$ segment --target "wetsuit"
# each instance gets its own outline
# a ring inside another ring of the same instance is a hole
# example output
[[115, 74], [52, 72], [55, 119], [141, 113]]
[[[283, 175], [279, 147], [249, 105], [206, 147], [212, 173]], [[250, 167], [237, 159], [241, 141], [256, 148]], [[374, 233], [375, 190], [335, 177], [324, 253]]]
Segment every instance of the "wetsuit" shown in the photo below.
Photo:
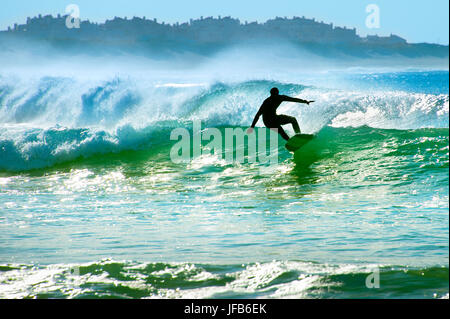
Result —
[[303, 103], [309, 104], [309, 101], [304, 100], [276, 94], [277, 95], [272, 95], [263, 102], [257, 114], [256, 115], [251, 127], [254, 128], [260, 116], [262, 115], [265, 126], [271, 129], [277, 129], [278, 133], [287, 141], [289, 137], [280, 125], [291, 124], [293, 127], [296, 134], [300, 133], [300, 129], [297, 120], [293, 117], [285, 115], [277, 115], [276, 111], [280, 104], [285, 101]]

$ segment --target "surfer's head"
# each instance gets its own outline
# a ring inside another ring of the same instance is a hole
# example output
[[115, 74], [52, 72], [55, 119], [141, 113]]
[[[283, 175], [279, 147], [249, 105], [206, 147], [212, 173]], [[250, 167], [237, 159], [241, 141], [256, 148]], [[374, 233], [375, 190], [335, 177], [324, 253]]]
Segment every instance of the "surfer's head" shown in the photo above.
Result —
[[275, 87], [270, 90], [270, 94], [274, 96], [275, 95], [279, 95], [279, 91], [278, 88]]

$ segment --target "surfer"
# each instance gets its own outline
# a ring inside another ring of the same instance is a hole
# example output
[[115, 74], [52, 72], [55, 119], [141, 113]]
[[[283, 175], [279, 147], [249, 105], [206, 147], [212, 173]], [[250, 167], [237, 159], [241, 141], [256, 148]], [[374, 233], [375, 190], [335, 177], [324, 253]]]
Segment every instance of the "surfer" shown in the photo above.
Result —
[[293, 117], [285, 115], [277, 115], [276, 110], [283, 101], [309, 104], [315, 101], [309, 101], [301, 99], [291, 97], [283, 95], [279, 95], [279, 90], [276, 88], [272, 88], [270, 91], [271, 96], [266, 99], [262, 104], [260, 108], [255, 117], [251, 126], [247, 131], [249, 134], [253, 132], [253, 130], [261, 115], [263, 116], [263, 121], [266, 127], [270, 129], [276, 129], [279, 134], [286, 140], [289, 140], [289, 137], [280, 125], [292, 124], [294, 130], [296, 134], [301, 133], [297, 120]]

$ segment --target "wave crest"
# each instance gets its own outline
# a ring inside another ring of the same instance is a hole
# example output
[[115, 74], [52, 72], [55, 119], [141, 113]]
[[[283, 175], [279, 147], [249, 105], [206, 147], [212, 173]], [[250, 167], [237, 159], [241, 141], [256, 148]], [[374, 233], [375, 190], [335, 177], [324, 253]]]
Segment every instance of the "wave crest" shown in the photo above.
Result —
[[318, 133], [324, 126], [343, 127], [356, 127], [365, 126], [388, 129], [448, 128], [449, 96], [444, 94], [411, 93], [400, 91], [381, 91], [373, 92], [340, 90], [266, 80], [258, 80], [230, 83], [216, 82], [211, 84], [197, 83], [165, 83], [140, 80], [127, 77], [115, 77], [111, 79], [87, 81], [69, 77], [44, 77], [30, 80], [3, 76], [0, 80], [0, 170], [26, 170], [51, 166], [55, 164], [93, 155], [137, 149], [143, 146], [156, 145], [167, 141], [170, 134], [163, 133], [192, 120], [201, 120], [204, 127], [233, 126], [249, 126], [260, 105], [272, 87], [278, 87], [282, 94], [315, 100], [311, 105], [285, 103], [280, 106], [279, 112], [297, 117], [303, 133]]

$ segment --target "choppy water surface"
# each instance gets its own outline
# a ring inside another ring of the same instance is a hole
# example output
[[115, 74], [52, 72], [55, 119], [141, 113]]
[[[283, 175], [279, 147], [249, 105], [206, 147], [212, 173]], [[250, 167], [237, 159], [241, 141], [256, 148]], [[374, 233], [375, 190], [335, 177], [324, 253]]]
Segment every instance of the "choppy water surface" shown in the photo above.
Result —
[[[180, 298], [448, 298], [448, 193], [449, 187], [448, 72], [406, 72], [383, 74], [359, 74], [345, 78], [342, 85], [334, 87], [259, 80], [234, 83], [216, 82], [209, 85], [152, 84], [119, 78], [91, 82], [69, 77], [45, 77], [30, 81], [0, 75], [0, 296], [4, 298], [81, 298], [85, 297]], [[278, 112], [296, 116], [304, 132], [317, 134], [316, 138], [293, 155], [286, 150], [280, 138], [278, 148], [278, 165], [265, 170], [262, 164], [227, 162], [218, 156], [206, 155], [178, 165], [170, 160], [169, 154], [174, 142], [169, 139], [172, 128], [189, 126], [190, 120], [201, 120], [204, 127], [217, 127], [222, 132], [228, 127], [245, 129], [251, 122], [261, 102], [274, 85], [284, 94], [316, 100], [311, 106], [286, 103]], [[366, 278], [375, 271], [380, 273], [380, 288], [366, 288]], [[366, 83], [378, 78], [379, 88], [368, 90]]]

